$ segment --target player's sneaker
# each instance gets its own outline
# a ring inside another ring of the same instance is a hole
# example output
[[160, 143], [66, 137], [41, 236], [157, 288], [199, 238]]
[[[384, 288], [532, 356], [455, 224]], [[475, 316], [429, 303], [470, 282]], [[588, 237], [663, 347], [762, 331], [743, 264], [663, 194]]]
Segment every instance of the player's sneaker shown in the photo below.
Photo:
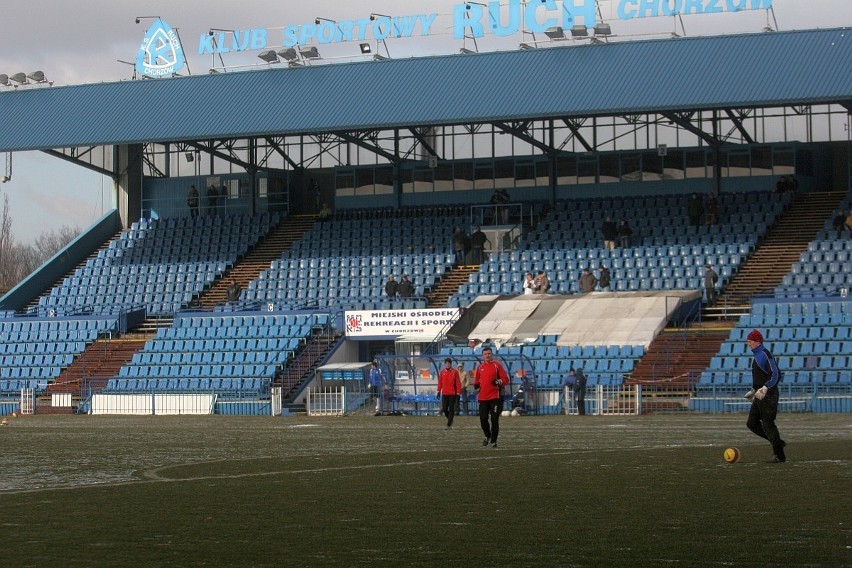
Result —
[[498, 448], [498, 444], [495, 442], [493, 443], [492, 444], [492, 448], [496, 449]]
[[482, 443], [482, 446], [487, 447], [489, 443], [489, 439], [487, 438], [485, 438]]
[[773, 455], [772, 458], [766, 463], [783, 463], [786, 461], [786, 457], [785, 457], [782, 452], [781, 455], [777, 454]]

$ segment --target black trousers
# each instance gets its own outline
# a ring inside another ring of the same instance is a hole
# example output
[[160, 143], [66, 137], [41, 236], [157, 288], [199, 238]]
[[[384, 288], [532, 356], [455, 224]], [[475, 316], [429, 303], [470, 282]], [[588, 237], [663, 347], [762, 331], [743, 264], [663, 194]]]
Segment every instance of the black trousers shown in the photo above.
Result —
[[447, 425], [448, 427], [452, 426], [455, 413], [459, 397], [458, 395], [441, 395], [441, 414], [447, 418]]
[[574, 392], [575, 399], [579, 415], [585, 415], [585, 394], [586, 394], [585, 390], [580, 390]]
[[503, 410], [503, 406], [504, 402], [502, 398], [491, 400], [479, 401], [479, 415], [481, 428], [486, 438], [492, 443], [496, 443], [499, 435], [499, 422], [500, 416]]
[[775, 424], [779, 397], [779, 392], [777, 387], [769, 390], [763, 400], [753, 399], [747, 422], [748, 429], [758, 436], [768, 440], [771, 444], [775, 455], [783, 456], [784, 441], [781, 439], [780, 434]]

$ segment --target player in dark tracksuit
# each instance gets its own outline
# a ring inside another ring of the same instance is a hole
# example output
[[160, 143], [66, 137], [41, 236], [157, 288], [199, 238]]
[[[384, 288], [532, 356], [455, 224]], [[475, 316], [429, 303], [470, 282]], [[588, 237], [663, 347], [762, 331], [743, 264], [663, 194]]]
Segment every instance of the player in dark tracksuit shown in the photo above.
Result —
[[753, 351], [752, 372], [752, 389], [747, 397], [753, 394], [752, 403], [747, 422], [747, 428], [757, 435], [768, 440], [771, 444], [773, 449], [773, 455], [769, 462], [774, 463], [782, 463], [786, 461], [784, 449], [786, 445], [775, 424], [779, 397], [778, 384], [780, 380], [780, 372], [773, 356], [763, 344], [762, 334], [757, 330], [753, 330], [747, 337], [748, 346]]

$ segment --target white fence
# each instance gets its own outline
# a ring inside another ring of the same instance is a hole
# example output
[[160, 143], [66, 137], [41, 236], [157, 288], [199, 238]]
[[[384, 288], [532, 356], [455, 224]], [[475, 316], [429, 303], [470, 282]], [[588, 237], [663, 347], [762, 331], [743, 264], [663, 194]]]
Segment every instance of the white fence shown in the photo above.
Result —
[[195, 394], [147, 394], [94, 394], [91, 403], [91, 414], [136, 415], [196, 415], [213, 414], [217, 396], [211, 393]]
[[[585, 414], [598, 415], [629, 415], [640, 414], [642, 409], [642, 398], [641, 385], [635, 385], [629, 388], [620, 386], [598, 385], [588, 390], [585, 397]], [[563, 390], [564, 401], [563, 410], [564, 414], [579, 414], [577, 403], [572, 390], [566, 386]]]
[[340, 387], [324, 389], [307, 389], [305, 405], [308, 416], [341, 416], [345, 414], [346, 402], [346, 389], [344, 385]]

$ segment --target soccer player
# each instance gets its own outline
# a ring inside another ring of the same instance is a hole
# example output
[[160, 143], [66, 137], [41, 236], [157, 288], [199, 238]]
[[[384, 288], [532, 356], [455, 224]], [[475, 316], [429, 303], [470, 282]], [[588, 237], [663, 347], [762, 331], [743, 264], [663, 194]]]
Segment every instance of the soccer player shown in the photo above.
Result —
[[763, 336], [759, 330], [752, 330], [747, 337], [748, 347], [753, 351], [752, 370], [752, 390], [745, 396], [752, 399], [752, 403], [747, 422], [747, 428], [757, 435], [768, 440], [771, 444], [774, 452], [768, 463], [782, 463], [786, 461], [786, 456], [784, 450], [786, 443], [781, 439], [780, 434], [775, 424], [779, 398], [778, 384], [780, 380], [780, 372], [773, 356], [766, 348], [763, 343]]
[[461, 379], [458, 371], [452, 367], [452, 360], [449, 358], [445, 358], [444, 367], [439, 374], [437, 390], [441, 398], [441, 414], [447, 418], [447, 423], [446, 428], [451, 429], [461, 389]]
[[475, 371], [474, 388], [478, 390], [479, 415], [481, 427], [485, 436], [482, 446], [486, 446], [490, 443], [494, 449], [498, 447], [497, 441], [499, 432], [499, 419], [503, 409], [502, 387], [509, 384], [508, 374], [502, 365], [494, 360], [491, 347], [486, 346], [482, 350], [483, 360]]

